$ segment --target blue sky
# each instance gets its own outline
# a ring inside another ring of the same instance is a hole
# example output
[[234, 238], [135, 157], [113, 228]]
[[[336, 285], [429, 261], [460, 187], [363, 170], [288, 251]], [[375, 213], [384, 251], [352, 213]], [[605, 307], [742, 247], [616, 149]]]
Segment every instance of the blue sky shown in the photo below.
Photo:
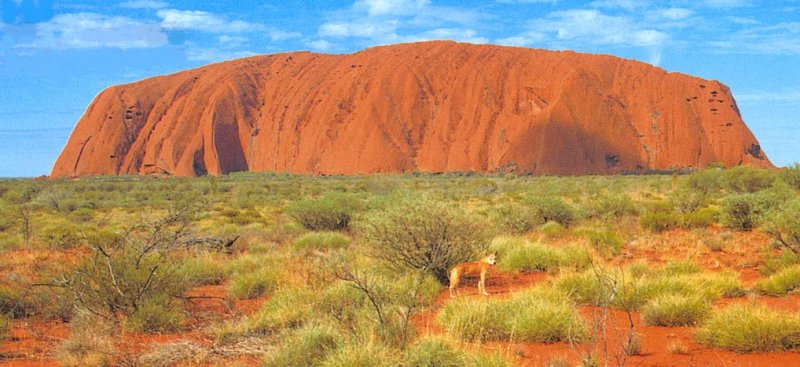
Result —
[[228, 59], [258, 54], [300, 50], [344, 54], [375, 45], [437, 39], [613, 54], [652, 63], [669, 70], [722, 81], [731, 87], [744, 118], [771, 159], [780, 166], [800, 160], [800, 0], [709, 0], [605, 0], [583, 1], [549, 0], [502, 0], [462, 1], [426, 0], [274, 1], [234, 0], [213, 2], [168, 0], [89, 1], [85, 0], [0, 0], [0, 177], [33, 176], [47, 174], [74, 126], [91, 100], [105, 87]]

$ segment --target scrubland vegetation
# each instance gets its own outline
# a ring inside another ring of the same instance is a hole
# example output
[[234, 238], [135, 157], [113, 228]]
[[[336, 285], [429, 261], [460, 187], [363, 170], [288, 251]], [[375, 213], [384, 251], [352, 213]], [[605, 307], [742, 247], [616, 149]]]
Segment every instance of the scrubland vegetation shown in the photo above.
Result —
[[[800, 165], [778, 171], [740, 167], [727, 170], [716, 168], [685, 174], [633, 176], [541, 177], [495, 176], [463, 174], [348, 177], [309, 177], [274, 174], [241, 174], [193, 179], [104, 177], [67, 181], [3, 180], [0, 189], [0, 337], [10, 343], [14, 324], [66, 325], [69, 334], [45, 356], [68, 366], [142, 365], [167, 366], [196, 363], [281, 366], [513, 366], [517, 357], [501, 343], [566, 343], [585, 365], [623, 365], [625, 358], [610, 359], [599, 338], [604, 335], [609, 312], [620, 312], [649, 326], [694, 328], [696, 341], [704, 346], [740, 352], [797, 350], [800, 346], [800, 315], [758, 304], [759, 297], [791, 297], [800, 287]], [[488, 251], [498, 252], [497, 272], [504, 281], [534, 273], [548, 274], [535, 285], [507, 286], [504, 293], [481, 298], [468, 289], [455, 299], [445, 297], [449, 269], [456, 263], [475, 260]], [[771, 241], [752, 247], [760, 258], [754, 263], [708, 263], [701, 257], [735, 251], [736, 236], [762, 232]], [[694, 236], [694, 253], [671, 252], [669, 238], [677, 233]], [[631, 321], [623, 354], [635, 357], [644, 345]], [[759, 279], [744, 283], [739, 271], [757, 267]], [[646, 262], [647, 251], [668, 253], [664, 261]], [[157, 335], [171, 335], [165, 341], [125, 345]], [[752, 297], [719, 307], [723, 298]]]

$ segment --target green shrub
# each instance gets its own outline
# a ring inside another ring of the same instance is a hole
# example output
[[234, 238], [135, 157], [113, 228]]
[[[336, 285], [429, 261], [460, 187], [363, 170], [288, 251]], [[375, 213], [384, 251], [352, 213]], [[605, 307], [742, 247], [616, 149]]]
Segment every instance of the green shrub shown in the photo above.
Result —
[[550, 221], [556, 222], [566, 227], [567, 227], [575, 221], [576, 214], [574, 208], [559, 198], [553, 197], [541, 197], [529, 200], [528, 204], [530, 205], [532, 218], [535, 224], [543, 224]]
[[78, 208], [69, 214], [68, 216], [72, 221], [80, 223], [85, 223], [90, 221], [94, 218], [95, 212], [93, 209], [87, 208]]
[[327, 326], [315, 325], [309, 325], [289, 333], [282, 338], [281, 342], [277, 348], [269, 353], [263, 362], [262, 366], [267, 367], [294, 367], [317, 366], [340, 346], [341, 342], [341, 336], [333, 329]]
[[437, 316], [437, 322], [451, 334], [463, 340], [478, 342], [496, 340], [529, 342], [534, 343], [551, 343], [579, 339], [584, 335], [585, 327], [573, 304], [559, 292], [543, 289], [533, 289], [515, 294], [508, 300], [490, 300], [470, 298], [460, 298], [448, 302]]
[[677, 212], [681, 214], [686, 214], [694, 212], [706, 206], [708, 202], [706, 195], [702, 191], [698, 191], [689, 189], [679, 189], [671, 193], [670, 197], [670, 201]]
[[625, 244], [623, 240], [614, 232], [610, 230], [588, 230], [586, 234], [590, 244], [603, 255], [607, 256], [619, 254]]
[[742, 231], [748, 231], [754, 228], [760, 223], [763, 210], [759, 198], [754, 194], [743, 194], [739, 195], [731, 195], [724, 198], [722, 202], [723, 214], [721, 220], [726, 227]]
[[311, 314], [312, 310], [314, 296], [309, 290], [300, 288], [291, 288], [277, 291], [270, 300], [265, 303], [260, 310], [249, 318], [249, 330], [258, 334], [267, 335], [285, 328], [296, 328], [312, 320]]
[[486, 354], [481, 352], [477, 352], [472, 355], [467, 357], [467, 360], [465, 366], [468, 367], [511, 367], [512, 365], [508, 360], [498, 353]]
[[180, 277], [187, 280], [191, 286], [212, 285], [218, 285], [222, 283], [226, 275], [226, 270], [220, 259], [218, 259], [210, 255], [202, 255], [204, 256], [192, 257], [183, 260], [178, 272]]
[[488, 237], [486, 227], [481, 219], [457, 206], [427, 197], [421, 198], [405, 198], [382, 210], [372, 211], [360, 217], [357, 228], [370, 247], [370, 256], [383, 260], [397, 268], [407, 268], [426, 271], [432, 275], [442, 284], [448, 284], [449, 270], [455, 264], [474, 259], [486, 248]]
[[340, 281], [333, 284], [325, 289], [320, 296], [317, 306], [318, 310], [324, 314], [331, 316], [334, 319], [347, 325], [353, 324], [356, 319], [358, 310], [364, 305], [366, 298], [364, 293], [346, 283]]
[[689, 326], [696, 325], [702, 321], [708, 314], [710, 307], [709, 303], [703, 297], [680, 295], [667, 295], [654, 298], [644, 305], [641, 312], [644, 321], [647, 325], [656, 326]]
[[237, 299], [252, 299], [260, 297], [275, 290], [278, 283], [278, 278], [274, 271], [270, 270], [260, 270], [262, 271], [240, 273], [234, 276], [231, 281], [230, 288], [230, 294]]
[[704, 170], [694, 172], [687, 177], [682, 186], [688, 191], [695, 191], [707, 195], [716, 193], [722, 188], [722, 177], [724, 170], [718, 167], [710, 167]]
[[401, 365], [400, 357], [392, 350], [382, 345], [370, 343], [366, 345], [361, 344], [357, 345], [348, 345], [338, 350], [325, 360], [321, 365], [323, 367], [395, 367]]
[[174, 303], [167, 299], [151, 299], [146, 302], [142, 303], [130, 316], [126, 321], [125, 326], [127, 330], [132, 332], [155, 333], [169, 333], [179, 331], [185, 316]]
[[286, 213], [308, 229], [314, 231], [323, 231], [327, 230], [334, 231], [348, 228], [352, 215], [359, 209], [359, 205], [355, 198], [346, 194], [331, 192], [317, 200], [306, 200], [295, 202], [286, 209]]
[[414, 367], [460, 367], [465, 365], [465, 355], [449, 342], [440, 337], [423, 337], [406, 350], [406, 362], [403, 366]]
[[500, 230], [505, 233], [518, 234], [523, 234], [532, 230], [535, 225], [530, 208], [521, 204], [514, 202], [506, 202], [493, 209], [492, 214], [493, 221], [497, 224]]
[[589, 215], [592, 217], [597, 217], [605, 219], [617, 219], [625, 216], [639, 214], [635, 203], [628, 195], [601, 195], [589, 204]]
[[83, 238], [82, 233], [83, 229], [73, 224], [62, 223], [60, 224], [42, 228], [39, 232], [39, 237], [48, 248], [53, 249], [69, 249], [77, 246], [82, 242]]
[[640, 225], [645, 229], [654, 232], [662, 232], [676, 228], [681, 224], [681, 217], [677, 214], [671, 213], [653, 212], [651, 213], [647, 213], [640, 217]]
[[546, 236], [551, 237], [557, 237], [562, 235], [566, 232], [566, 228], [562, 225], [556, 222], [550, 221], [541, 226], [541, 230]]
[[800, 254], [800, 199], [795, 199], [786, 203], [773, 213], [769, 217], [767, 228], [767, 232], [771, 234], [780, 245], [796, 254]]
[[659, 271], [663, 274], [668, 276], [681, 275], [697, 274], [701, 271], [700, 267], [694, 263], [690, 261], [681, 261], [671, 260]]
[[697, 334], [698, 342], [712, 347], [731, 350], [742, 353], [761, 352], [774, 352], [800, 348], [800, 315], [771, 310], [765, 306], [752, 304], [737, 304], [712, 314]]
[[726, 171], [722, 177], [722, 186], [729, 191], [739, 193], [754, 193], [769, 188], [775, 180], [775, 174], [768, 170], [744, 166], [737, 166]]
[[490, 249], [498, 253], [498, 266], [501, 270], [519, 272], [545, 272], [564, 267], [571, 267], [577, 269], [583, 269], [591, 263], [591, 256], [584, 248], [573, 246], [559, 248], [531, 242], [521, 238], [515, 238], [499, 237], [492, 242]]
[[800, 163], [795, 163], [791, 165], [783, 168], [779, 171], [779, 176], [785, 183], [798, 190], [800, 190]]
[[312, 232], [304, 235], [294, 241], [291, 248], [295, 251], [313, 250], [322, 251], [345, 248], [349, 245], [350, 241], [347, 237], [337, 232]]
[[800, 266], [792, 266], [794, 267], [787, 268], [757, 282], [754, 287], [756, 291], [762, 294], [774, 296], [782, 296], [800, 288]]
[[720, 218], [721, 214], [720, 210], [715, 208], [702, 208], [695, 211], [683, 215], [682, 217], [681, 226], [688, 229], [699, 228], [706, 228], [718, 222]]

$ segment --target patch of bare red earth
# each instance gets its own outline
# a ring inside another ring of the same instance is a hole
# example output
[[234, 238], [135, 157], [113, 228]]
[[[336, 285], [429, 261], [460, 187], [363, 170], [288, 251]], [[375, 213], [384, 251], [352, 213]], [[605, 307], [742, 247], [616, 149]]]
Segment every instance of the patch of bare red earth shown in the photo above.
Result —
[[[214, 342], [202, 330], [213, 321], [224, 318], [231, 318], [237, 315], [254, 313], [263, 303], [264, 299], [248, 300], [237, 300], [231, 304], [227, 301], [227, 287], [223, 285], [210, 285], [196, 288], [187, 293], [187, 309], [192, 316], [187, 322], [187, 331], [181, 333], [157, 334], [123, 333], [117, 336], [116, 352], [118, 356], [133, 356], [145, 353], [158, 345], [184, 340], [190, 340], [203, 345], [209, 345]], [[60, 366], [54, 355], [59, 344], [69, 337], [69, 328], [67, 324], [59, 321], [43, 321], [30, 318], [15, 321], [10, 340], [0, 343], [0, 366], [29, 367], [53, 367]], [[227, 365], [234, 362], [238, 365], [253, 366], [259, 365], [259, 360], [245, 357], [230, 361], [220, 362], [215, 365]], [[202, 366], [207, 364], [194, 363], [193, 366]]]
[[[625, 366], [658, 367], [697, 366], [720, 367], [779, 367], [800, 366], [800, 352], [784, 352], [743, 354], [705, 347], [696, 343], [694, 339], [696, 328], [686, 327], [665, 327], [645, 326], [637, 313], [632, 313], [635, 331], [640, 337], [641, 351], [640, 355], [628, 357]], [[501, 351], [522, 367], [545, 367], [553, 358], [566, 359], [573, 365], [578, 365], [580, 354], [593, 349], [598, 350], [602, 358], [602, 349], [608, 350], [609, 365], [616, 365], [614, 358], [626, 339], [629, 320], [627, 313], [611, 309], [606, 322], [606, 338], [600, 337], [594, 344], [579, 344], [571, 347], [569, 343], [522, 343], [490, 342], [473, 347], [490, 351]], [[493, 270], [487, 280], [487, 289], [493, 297], [507, 297], [516, 291], [532, 287], [547, 280], [548, 275], [541, 273], [518, 274], [497, 272]], [[434, 335], [446, 333], [435, 321], [437, 312], [450, 300], [449, 293], [446, 289], [440, 293], [433, 307], [422, 312], [413, 319], [414, 326], [421, 335]], [[800, 296], [793, 295], [785, 297], [767, 297], [724, 299], [718, 302], [714, 307], [721, 308], [734, 303], [756, 301], [774, 309], [800, 313]], [[459, 289], [459, 297], [479, 297], [476, 280], [466, 280]], [[580, 313], [589, 324], [597, 320], [602, 310], [595, 307], [580, 307]], [[674, 349], [681, 349], [677, 354]], [[609, 347], [603, 348], [605, 342]]]

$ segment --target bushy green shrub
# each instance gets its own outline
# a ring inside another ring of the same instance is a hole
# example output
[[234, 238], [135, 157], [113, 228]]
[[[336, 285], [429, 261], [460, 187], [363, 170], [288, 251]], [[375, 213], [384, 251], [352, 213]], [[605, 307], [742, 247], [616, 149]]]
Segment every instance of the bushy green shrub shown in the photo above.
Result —
[[771, 310], [765, 306], [752, 304], [737, 304], [717, 312], [712, 313], [710, 318], [704, 323], [703, 328], [696, 334], [699, 342], [716, 348], [727, 349], [742, 353], [759, 352], [772, 352], [796, 349], [800, 347], [800, 315]]
[[779, 173], [779, 178], [787, 184], [795, 189], [800, 190], [800, 163], [795, 163], [781, 169]]
[[370, 247], [371, 256], [385, 261], [392, 266], [427, 271], [443, 284], [447, 284], [451, 267], [458, 263], [475, 259], [486, 248], [489, 236], [484, 222], [478, 217], [457, 206], [428, 197], [412, 198], [407, 197], [397, 201], [392, 205], [381, 210], [369, 212], [359, 218], [357, 228]]
[[740, 195], [731, 195], [724, 198], [722, 202], [723, 214], [721, 220], [726, 227], [742, 231], [748, 231], [756, 227], [761, 221], [764, 209], [759, 201], [759, 197], [754, 194], [742, 194]]
[[625, 216], [639, 214], [635, 203], [628, 195], [609, 195], [601, 195], [594, 199], [589, 205], [589, 216], [593, 217], [597, 217], [605, 219], [617, 219]]
[[573, 304], [562, 294], [553, 290], [538, 288], [514, 294], [509, 300], [492, 299], [458, 298], [447, 303], [437, 316], [437, 322], [441, 325], [452, 335], [466, 341], [478, 342], [495, 340], [518, 341], [537, 343], [549, 343], [581, 339], [585, 332], [585, 327]]
[[523, 234], [528, 232], [535, 227], [534, 219], [532, 217], [532, 213], [530, 208], [521, 204], [514, 202], [507, 202], [494, 208], [491, 215], [494, 221], [502, 232], [513, 234]]
[[800, 266], [797, 265], [778, 272], [765, 279], [758, 281], [753, 288], [759, 293], [773, 296], [782, 296], [800, 288]]
[[312, 232], [304, 235], [295, 240], [292, 244], [292, 250], [297, 251], [313, 250], [322, 251], [340, 249], [349, 246], [350, 241], [347, 237], [337, 232]]
[[351, 218], [360, 209], [360, 203], [353, 196], [335, 192], [331, 192], [316, 200], [304, 200], [293, 203], [286, 209], [286, 213], [308, 229], [314, 231], [331, 231], [340, 230], [348, 228]]
[[541, 226], [541, 230], [546, 236], [551, 237], [556, 237], [560, 236], [566, 232], [566, 228], [562, 225], [556, 222], [550, 221]]
[[689, 213], [684, 214], [682, 217], [681, 226], [688, 229], [699, 228], [706, 228], [718, 222], [721, 215], [720, 209], [707, 207], [708, 208], [702, 208]]
[[0, 341], [4, 341], [10, 338], [11, 334], [12, 322], [5, 314], [0, 313]]
[[689, 189], [679, 189], [671, 193], [670, 197], [670, 201], [677, 212], [681, 214], [686, 214], [694, 212], [704, 207], [708, 204], [708, 200], [706, 196], [703, 192]]
[[702, 321], [708, 314], [710, 306], [707, 300], [699, 296], [691, 296], [676, 294], [655, 297], [642, 307], [642, 316], [645, 323], [652, 326], [689, 326], [696, 325]]
[[775, 180], [775, 174], [769, 170], [750, 167], [748, 166], [738, 166], [725, 171], [721, 181], [724, 188], [732, 192], [741, 193], [754, 193], [769, 188]]
[[531, 215], [535, 224], [543, 224], [549, 221], [556, 222], [566, 227], [572, 224], [576, 218], [576, 213], [574, 208], [559, 198], [547, 196], [545, 197], [539, 197], [527, 200], [531, 210]]
[[281, 342], [278, 347], [270, 352], [264, 360], [262, 366], [267, 367], [290, 367], [317, 366], [337, 349], [342, 344], [342, 338], [335, 330], [327, 326], [312, 324], [290, 332], [282, 337]]
[[647, 213], [640, 217], [640, 225], [645, 229], [654, 232], [662, 232], [676, 228], [681, 224], [681, 217], [677, 214], [673, 213], [651, 212], [652, 213]]
[[689, 191], [694, 191], [699, 192], [705, 195], [710, 195], [718, 192], [722, 187], [722, 177], [725, 171], [720, 167], [715, 167], [717, 166], [694, 172], [685, 179], [682, 187]]
[[523, 238], [507, 237], [499, 237], [492, 241], [489, 249], [498, 253], [498, 266], [501, 270], [517, 272], [545, 272], [568, 267], [580, 270], [589, 265], [592, 261], [591, 256], [585, 249], [575, 246], [559, 247], [549, 246], [538, 243], [533, 243]]
[[80, 245], [83, 240], [82, 228], [76, 225], [69, 223], [62, 223], [60, 224], [54, 225], [42, 228], [39, 232], [39, 237], [48, 248], [53, 249], [68, 249]]
[[222, 283], [226, 276], [226, 270], [220, 259], [210, 255], [201, 255], [203, 256], [191, 257], [183, 260], [181, 265], [178, 270], [179, 278], [185, 279], [191, 286], [214, 285], [218, 285]]

